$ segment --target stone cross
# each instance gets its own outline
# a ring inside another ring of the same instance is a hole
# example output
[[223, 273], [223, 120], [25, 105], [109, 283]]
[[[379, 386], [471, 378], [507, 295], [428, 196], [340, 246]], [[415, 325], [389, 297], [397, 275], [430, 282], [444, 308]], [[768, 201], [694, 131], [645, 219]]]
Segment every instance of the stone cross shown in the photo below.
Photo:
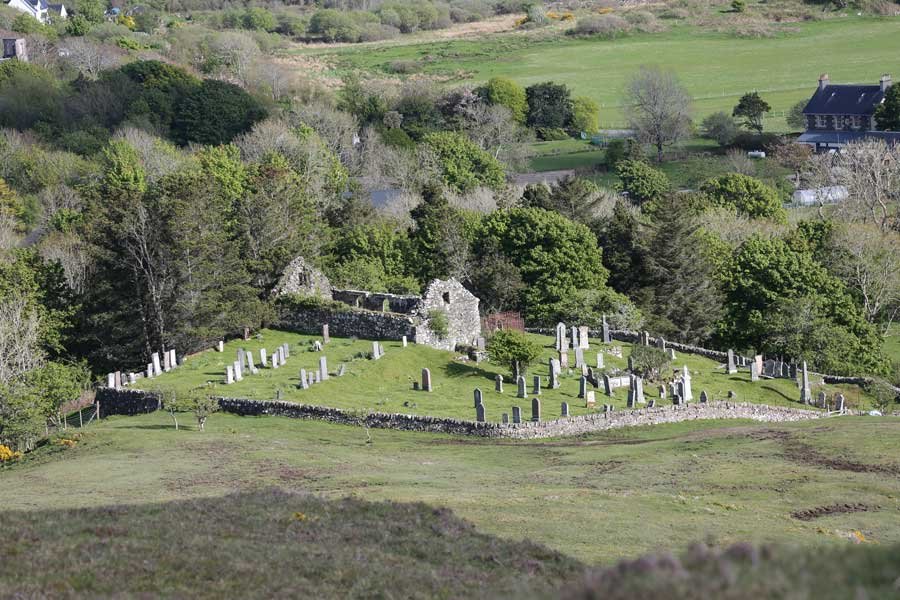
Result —
[[800, 396], [800, 402], [803, 404], [810, 404], [812, 400], [807, 365], [806, 361], [803, 361], [802, 366], [802, 374]]
[[587, 378], [583, 376], [579, 380], [579, 387], [578, 398], [585, 398], [586, 393], [587, 389]]
[[234, 368], [231, 364], [226, 367], [226, 385], [234, 384], [235, 380], [234, 373]]
[[557, 323], [555, 330], [555, 349], [558, 351], [562, 351], [567, 347], [566, 332], [566, 327], [564, 323], [560, 322], [561, 323]]
[[578, 330], [579, 332], [579, 349], [589, 349], [589, 328], [586, 326], [579, 326]]
[[495, 376], [495, 391], [501, 393], [503, 392], [503, 377], [500, 373]]
[[735, 358], [734, 353], [732, 349], [728, 349], [727, 354], [727, 374], [733, 374], [737, 373], [737, 368], [735, 362]]
[[575, 350], [575, 354], [576, 368], [581, 368], [585, 365], [583, 349], [579, 347]]
[[151, 356], [151, 361], [153, 366], [153, 370], [156, 376], [160, 375], [162, 372], [160, 364], [159, 352], [154, 352]]
[[224, 340], [220, 340], [217, 344], [217, 351], [221, 353], [224, 352]]
[[309, 387], [306, 370], [301, 368], [299, 373], [300, 381], [300, 389], [308, 389]]
[[526, 381], [524, 376], [519, 376], [517, 379], [517, 398], [526, 398]]
[[561, 416], [564, 417], [569, 417], [569, 406], [567, 402], [562, 402], [561, 405]]
[[596, 367], [599, 369], [604, 369], [604, 357], [602, 352], [598, 352], [597, 354]]
[[238, 361], [233, 362], [234, 380], [237, 381], [241, 381], [243, 377], [241, 365]]
[[541, 395], [541, 377], [538, 375], [533, 375], [533, 382], [532, 395]]
[[476, 413], [476, 422], [485, 422], [485, 408], [483, 404], [479, 404], [475, 407]]
[[482, 392], [479, 388], [475, 388], [474, 393], [474, 405], [476, 408], [479, 404], [483, 404], [483, 396]]
[[322, 325], [322, 331], [323, 343], [326, 344], [330, 342], [330, 337], [329, 326], [327, 323]]
[[700, 392], [699, 402], [702, 403], [707, 403], [708, 401], [708, 396], [707, 392], [704, 390]]
[[427, 392], [432, 392], [432, 382], [430, 370], [427, 368], [423, 368], [421, 372], [421, 381], [422, 389]]
[[603, 315], [602, 322], [602, 341], [606, 344], [611, 343], [611, 338], [610, 329], [606, 319], [606, 315]]
[[559, 352], [559, 363], [561, 369], [568, 369], [569, 365], [568, 352], [565, 350]]
[[541, 418], [541, 404], [539, 398], [532, 398], [532, 415], [531, 420], [534, 422], [540, 422]]
[[327, 364], [327, 360], [326, 356], [321, 356], [319, 359], [319, 371], [321, 372], [321, 376], [322, 380], [326, 380], [329, 378]]
[[521, 423], [521, 408], [517, 406], [512, 406], [512, 420], [515, 425]]

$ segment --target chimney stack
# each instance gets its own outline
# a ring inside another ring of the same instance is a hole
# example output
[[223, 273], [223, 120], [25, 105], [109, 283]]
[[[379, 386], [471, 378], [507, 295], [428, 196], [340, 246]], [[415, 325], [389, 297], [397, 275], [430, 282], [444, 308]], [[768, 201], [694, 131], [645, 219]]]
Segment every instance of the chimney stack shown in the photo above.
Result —
[[880, 79], [880, 86], [882, 93], [887, 92], [888, 88], [890, 88], [892, 84], [892, 77], [888, 74], [884, 74]]
[[829, 77], [827, 73], [824, 73], [820, 75], [818, 82], [818, 86], [820, 90], [824, 90], [829, 84]]

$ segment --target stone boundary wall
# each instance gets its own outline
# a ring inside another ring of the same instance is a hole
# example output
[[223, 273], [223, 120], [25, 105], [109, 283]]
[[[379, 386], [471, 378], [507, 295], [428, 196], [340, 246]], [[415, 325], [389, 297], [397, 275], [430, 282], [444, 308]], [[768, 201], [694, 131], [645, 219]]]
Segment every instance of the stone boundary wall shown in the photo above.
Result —
[[[534, 439], [572, 436], [618, 428], [710, 419], [747, 419], [762, 422], [787, 422], [821, 418], [826, 414], [818, 411], [744, 403], [718, 402], [615, 411], [607, 413], [596, 413], [549, 421], [514, 424], [486, 423], [465, 420], [402, 414], [374, 413], [356, 413], [339, 409], [281, 401], [261, 401], [246, 399], [218, 397], [218, 401], [221, 411], [242, 416], [269, 415], [383, 429], [439, 433], [491, 438]], [[132, 415], [153, 412], [161, 407], [155, 393], [138, 390], [116, 390], [101, 388], [97, 395], [101, 408], [101, 417], [117, 414]], [[529, 414], [526, 406], [522, 413]]]
[[118, 389], [102, 387], [96, 391], [95, 402], [99, 404], [99, 417], [104, 418], [111, 415], [135, 415], [149, 413], [161, 409], [161, 402], [158, 396], [154, 393], [142, 390]]
[[337, 337], [353, 337], [377, 340], [401, 340], [404, 335], [412, 342], [415, 335], [415, 328], [410, 316], [401, 314], [376, 312], [359, 309], [350, 309], [346, 311], [334, 311], [326, 308], [320, 309], [291, 308], [280, 310], [278, 321], [273, 324], [276, 328], [308, 335], [321, 335], [323, 323], [327, 323], [329, 327], [329, 335]]

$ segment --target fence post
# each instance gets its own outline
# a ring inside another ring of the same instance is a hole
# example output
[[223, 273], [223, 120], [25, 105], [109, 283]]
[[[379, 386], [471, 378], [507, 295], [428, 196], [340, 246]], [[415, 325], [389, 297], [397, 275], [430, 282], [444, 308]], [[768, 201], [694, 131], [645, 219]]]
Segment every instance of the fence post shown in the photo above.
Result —
[[83, 428], [83, 408], [81, 410], [80, 408], [78, 412], [79, 418], [79, 427], [80, 429]]

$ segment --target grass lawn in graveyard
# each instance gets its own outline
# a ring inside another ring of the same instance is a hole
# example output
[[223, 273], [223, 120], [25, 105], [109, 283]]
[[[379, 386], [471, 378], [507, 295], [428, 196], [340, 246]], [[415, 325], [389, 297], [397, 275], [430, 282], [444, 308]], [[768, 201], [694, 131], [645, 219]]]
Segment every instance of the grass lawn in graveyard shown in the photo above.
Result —
[[[595, 391], [597, 407], [589, 408], [578, 398], [580, 371], [575, 369], [575, 352], [569, 349], [570, 371], [564, 371], [559, 390], [547, 389], [550, 357], [557, 357], [551, 336], [531, 336], [545, 347], [540, 361], [530, 367], [526, 376], [526, 398], [516, 398], [517, 387], [506, 366], [462, 360], [459, 354], [411, 344], [403, 348], [401, 342], [382, 341], [386, 354], [377, 361], [364, 358], [373, 346], [371, 341], [332, 337], [321, 354], [312, 350], [312, 343], [319, 337], [265, 329], [249, 341], [233, 340], [226, 343], [224, 353], [209, 350], [190, 357], [177, 369], [152, 380], [140, 379], [137, 386], [144, 389], [169, 388], [181, 393], [209, 382], [215, 383], [215, 395], [272, 401], [280, 390], [282, 400], [355, 411], [413, 414], [475, 420], [473, 389], [482, 389], [487, 421], [500, 422], [502, 412], [511, 414], [513, 405], [522, 406], [523, 418], [530, 417], [533, 374], [542, 376], [541, 404], [544, 421], [561, 416], [561, 402], [568, 402], [572, 416], [602, 410], [602, 404], [612, 404], [616, 410], [626, 409], [627, 388], [617, 388], [612, 399], [589, 384], [587, 389]], [[695, 401], [699, 400], [700, 391], [706, 390], [711, 400], [726, 399], [730, 389], [739, 401], [800, 408], [798, 387], [792, 380], [774, 379], [751, 383], [748, 368], [729, 376], [718, 362], [695, 355], [676, 353], [674, 369], [687, 365], [693, 374], [692, 387]], [[253, 352], [255, 362], [259, 367], [259, 349], [266, 348], [269, 354], [282, 343], [290, 344], [290, 356], [285, 365], [277, 369], [265, 368], [232, 385], [224, 385], [225, 367], [236, 360], [238, 348]], [[583, 352], [588, 366], [595, 367], [598, 352], [603, 351], [605, 369], [625, 369], [631, 345], [617, 342], [605, 346], [592, 338], [590, 349]], [[868, 397], [855, 386], [817, 386], [813, 377], [813, 397], [823, 390], [830, 395], [838, 391], [845, 395], [847, 406], [868, 406]], [[322, 354], [327, 358], [330, 379], [305, 390], [299, 388], [299, 369], [315, 370]], [[414, 381], [420, 381], [422, 368], [430, 368], [433, 392], [412, 390]], [[645, 397], [660, 402], [656, 384], [646, 381], [644, 387]], [[495, 392], [496, 374], [504, 375], [503, 393]], [[614, 346], [622, 347], [622, 358], [615, 357], [607, 351]], [[335, 375], [341, 363], [346, 364], [346, 374], [340, 378]]]
[[[166, 503], [276, 487], [295, 492], [311, 492], [330, 499], [349, 496], [368, 501], [410, 501], [451, 508], [482, 532], [513, 540], [532, 539], [590, 564], [605, 564], [650, 551], [683, 550], [690, 542], [772, 541], [810, 548], [845, 547], [860, 539], [886, 547], [900, 541], [900, 418], [847, 416], [797, 423], [753, 423], [745, 421], [696, 421], [617, 430], [569, 439], [524, 441], [483, 439], [372, 429], [370, 444], [363, 428], [284, 418], [213, 414], [202, 433], [186, 414], [178, 432], [165, 412], [130, 417], [116, 416], [89, 425], [73, 448], [50, 443], [11, 467], [0, 467], [0, 503], [8, 515], [24, 510], [36, 515], [34, 525], [23, 528], [21, 517], [0, 519], [0, 536], [20, 552], [0, 565], [0, 572], [38, 581], [57, 572], [88, 571], [84, 562], [65, 559], [87, 555], [126, 534], [142, 549], [140, 583], [164, 576], [152, 566], [171, 558], [170, 545], [217, 536], [246, 541], [247, 552], [236, 552], [231, 541], [208, 548], [208, 561], [226, 568], [213, 569], [203, 560], [192, 566], [218, 575], [269, 570], [279, 556], [289, 556], [280, 540], [271, 549], [259, 543], [258, 529], [273, 519], [289, 528], [293, 511], [302, 510], [329, 523], [332, 519], [289, 501], [268, 504], [260, 525], [242, 518], [229, 521], [230, 509], [196, 512], [197, 531], [182, 515], [173, 521]], [[136, 519], [121, 519], [122, 509], [106, 511], [116, 522], [71, 528], [87, 517], [75, 509], [124, 505], [136, 507]], [[865, 510], [827, 512], [807, 521], [791, 513], [844, 504], [861, 504]], [[313, 544], [332, 543], [324, 530], [316, 538], [295, 538]], [[19, 567], [46, 563], [54, 566], [45, 570]], [[341, 533], [333, 543], [350, 540]]]

